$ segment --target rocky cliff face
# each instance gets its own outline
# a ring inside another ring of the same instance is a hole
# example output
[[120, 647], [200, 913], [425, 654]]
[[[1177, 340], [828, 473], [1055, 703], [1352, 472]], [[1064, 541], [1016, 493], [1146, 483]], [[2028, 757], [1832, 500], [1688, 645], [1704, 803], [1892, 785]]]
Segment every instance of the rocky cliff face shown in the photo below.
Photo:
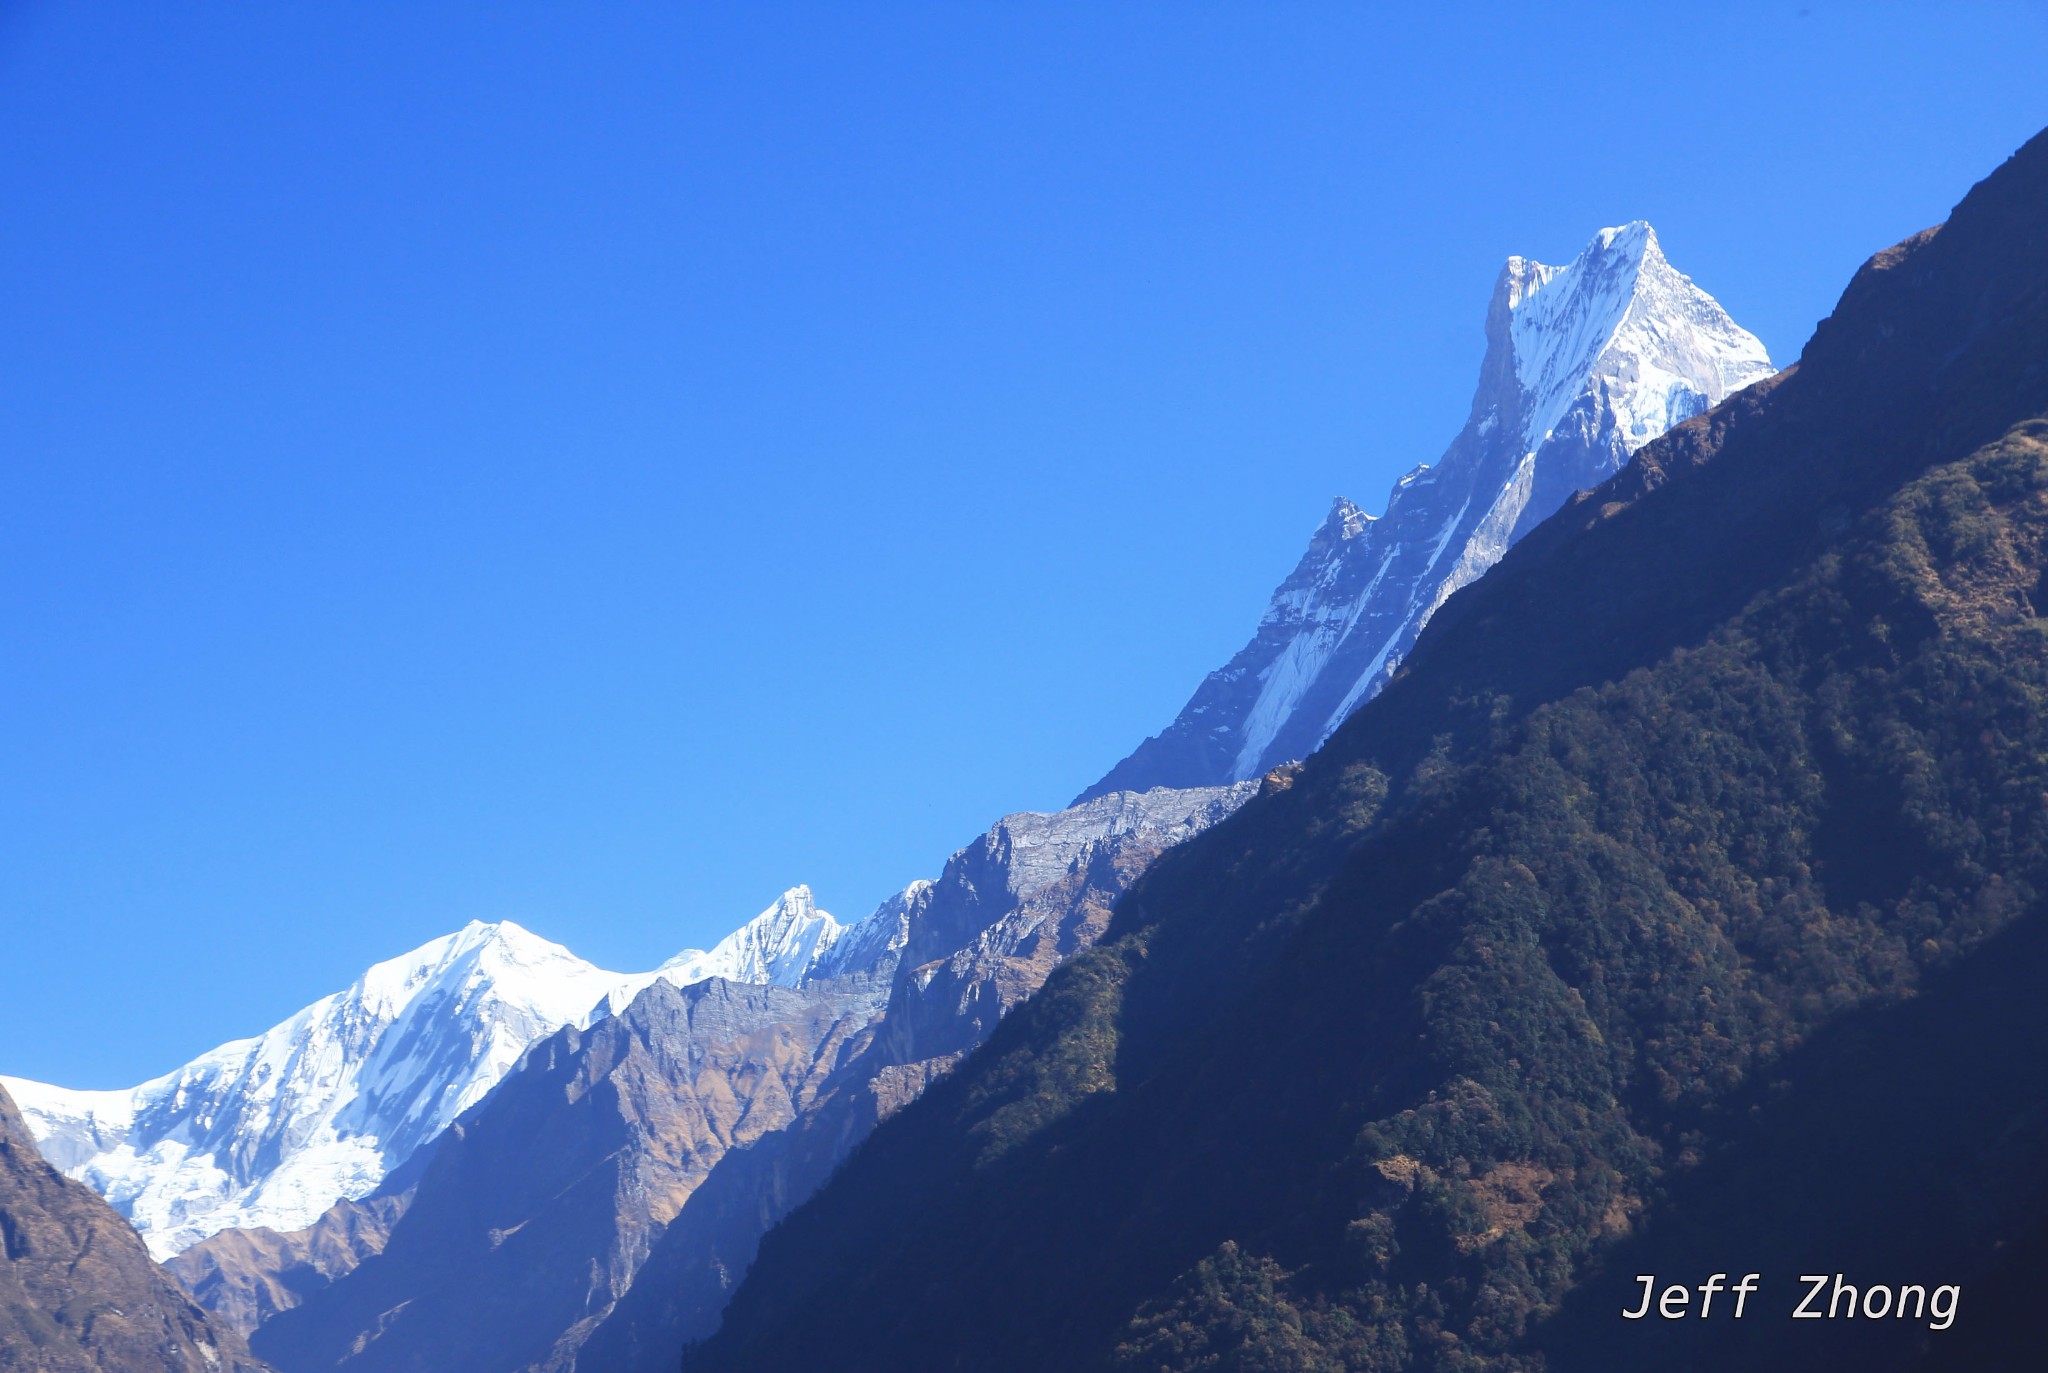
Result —
[[254, 1339], [280, 1369], [455, 1370], [565, 1367], [585, 1334], [630, 1284], [653, 1241], [726, 1152], [751, 1146], [808, 1111], [820, 1088], [862, 1045], [888, 986], [854, 979], [799, 990], [710, 980], [680, 990], [663, 980], [646, 987], [626, 1010], [584, 1029], [568, 1028], [539, 1044], [483, 1105], [463, 1117], [438, 1145], [412, 1201], [380, 1250], [340, 1280], [261, 1326]]
[[354, 1270], [363, 1260], [381, 1252], [394, 1226], [411, 1202], [418, 1175], [432, 1154], [432, 1145], [416, 1154], [365, 1198], [339, 1200], [312, 1225], [300, 1231], [283, 1232], [267, 1227], [233, 1228], [217, 1232], [165, 1261], [164, 1267], [203, 1307], [247, 1338], [261, 1324]]
[[793, 1128], [759, 1148], [727, 1156], [670, 1227], [634, 1286], [586, 1345], [575, 1366], [583, 1373], [667, 1372], [687, 1342], [709, 1335], [769, 1226], [816, 1190], [880, 1122], [914, 1100], [991, 1034], [1002, 1017], [1036, 991], [1056, 965], [1100, 939], [1114, 904], [1135, 878], [1181, 842], [1224, 821], [1254, 794], [1258, 783], [1230, 787], [1111, 795], [1057, 814], [1012, 814], [951, 860], [938, 880], [918, 885], [916, 903], [894, 939], [903, 949], [887, 1007], [871, 1042]]
[[262, 1365], [249, 1357], [239, 1334], [214, 1322], [154, 1263], [134, 1230], [91, 1190], [62, 1176], [43, 1159], [10, 1096], [0, 1088], [0, 1367], [27, 1373], [263, 1373]]
[[1051, 815], [1028, 813], [1006, 817], [976, 843], [957, 853], [928, 892], [920, 918], [913, 923], [886, 1017], [877, 1032], [875, 1092], [882, 1115], [916, 1094], [889, 1084], [922, 1085], [986, 1039], [1000, 1019], [1032, 994], [1059, 963], [1096, 943], [1106, 928], [1114, 901], [1164, 851], [1223, 820], [1254, 794], [1259, 784], [1246, 781], [1225, 787], [1112, 794]]
[[1082, 797], [1120, 789], [1209, 785], [1255, 777], [1284, 762], [1307, 756], [1391, 677], [1443, 600], [1493, 566], [1512, 543], [1561, 506], [1574, 491], [1596, 486], [1652, 438], [1773, 372], [1762, 345], [1666, 259], [1651, 226], [1640, 222], [1602, 232], [1564, 268], [1510, 257], [1497, 282], [1486, 320], [1487, 350], [1469, 420], [1435, 467], [1418, 466], [1395, 486], [1382, 517], [1372, 517], [1348, 500], [1338, 499], [1295, 570], [1278, 588], [1251, 642], [1203, 683], [1169, 728], [1139, 747]]
[[801, 988], [750, 988], [715, 980], [678, 991], [660, 982], [619, 1015], [548, 1039], [442, 1139], [394, 1223], [346, 1205], [303, 1234], [225, 1232], [179, 1258], [198, 1291], [243, 1316], [265, 1316], [254, 1342], [285, 1371], [434, 1369], [437, 1373], [629, 1368], [648, 1350], [665, 1367], [687, 1338], [709, 1330], [767, 1226], [815, 1189], [879, 1121], [940, 1076], [1061, 960], [1097, 939], [1117, 894], [1165, 849], [1227, 817], [1255, 788], [1111, 796], [1064, 813], [1010, 815], [951, 860], [938, 880], [918, 883], [845, 932]]

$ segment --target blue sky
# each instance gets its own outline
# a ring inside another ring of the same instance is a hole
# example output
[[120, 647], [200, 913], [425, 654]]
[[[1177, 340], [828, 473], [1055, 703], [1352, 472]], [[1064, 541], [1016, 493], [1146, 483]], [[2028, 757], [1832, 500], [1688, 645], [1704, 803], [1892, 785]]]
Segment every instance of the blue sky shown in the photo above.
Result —
[[375, 961], [476, 918], [514, 918], [609, 967], [642, 967], [721, 934], [800, 880], [851, 919], [1011, 810], [1058, 806], [1171, 716], [1201, 676], [1236, 648], [1335, 493], [1379, 509], [1396, 474], [1441, 452], [1471, 399], [1487, 292], [1507, 253], [1566, 261], [1599, 226], [1648, 217], [1673, 258], [1788, 362], [1862, 257], [1929, 223], [2048, 118], [2043, 5], [1446, 8], [1402, 18], [1360, 5], [204, 6], [16, 3], [0, 7], [0, 910], [5, 931], [0, 1070], [84, 1087], [127, 1085], [276, 1020]]

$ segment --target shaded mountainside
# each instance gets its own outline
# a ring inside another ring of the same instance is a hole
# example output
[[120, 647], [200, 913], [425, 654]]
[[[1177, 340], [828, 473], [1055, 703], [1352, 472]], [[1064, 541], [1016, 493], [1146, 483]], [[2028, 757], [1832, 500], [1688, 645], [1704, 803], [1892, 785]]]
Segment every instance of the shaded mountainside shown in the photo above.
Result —
[[265, 1322], [252, 1338], [266, 1358], [283, 1370], [452, 1370], [566, 1367], [582, 1338], [629, 1285], [657, 1235], [724, 1154], [786, 1127], [863, 1042], [888, 986], [858, 979], [803, 990], [711, 980], [682, 989], [655, 981], [624, 1011], [580, 1031], [570, 1026], [535, 1047], [517, 1070], [438, 1142], [412, 1200], [380, 1249], [344, 1277]]
[[[2048, 965], [2048, 295], [2048, 135], [1970, 192], [1946, 225], [1879, 255], [1860, 271], [1795, 368], [1682, 425], [1520, 543], [1492, 574], [1449, 599], [1395, 679], [1291, 779], [1156, 863], [1122, 900], [1102, 943], [1066, 963], [967, 1063], [882, 1127], [830, 1184], [770, 1235], [718, 1333], [685, 1356], [684, 1370], [1519, 1370], [2029, 1367], [2037, 1340], [2017, 1338], [2048, 1244], [2048, 1113], [2041, 1107], [2048, 1015], [2035, 973]], [[1826, 1270], [1863, 1283], [1963, 1283], [1959, 1324], [1787, 1322], [1800, 1273]], [[1767, 1274], [1771, 1318], [1747, 1323], [1619, 1321], [1652, 1269], [1692, 1283], [1719, 1269]]]
[[790, 1129], [748, 1150], [728, 1153], [665, 1233], [636, 1282], [577, 1358], [581, 1373], [670, 1373], [686, 1341], [709, 1335], [769, 1226], [817, 1189], [875, 1125], [914, 1099], [992, 1033], [1002, 1017], [1035, 992], [1058, 962], [1092, 946], [1106, 930], [1114, 902], [1163, 852], [1228, 817], [1256, 790], [1250, 783], [1229, 787], [1114, 794], [1056, 814], [1013, 814], [952, 858], [937, 881], [921, 885], [901, 928], [903, 955], [886, 1010], [869, 1045]]
[[1248, 779], [1314, 751], [1356, 708], [1384, 687], [1444, 599], [1485, 573], [1509, 547], [1578, 490], [1600, 484], [1647, 442], [1773, 372], [1762, 344], [1736, 324], [1712, 297], [1669, 263], [1648, 223], [1602, 230], [1575, 260], [1561, 269], [1512, 256], [1497, 281], [1486, 319], [1486, 350], [1468, 420], [1435, 466], [1418, 466], [1397, 482], [1379, 518], [1339, 498], [1295, 569], [1275, 592], [1249, 644], [1204, 681], [1168, 729], [1147, 740], [1083, 796], [1161, 785], [1184, 787]]
[[263, 1373], [262, 1366], [248, 1356], [239, 1335], [212, 1320], [152, 1261], [141, 1238], [108, 1204], [83, 1185], [65, 1178], [42, 1158], [12, 1098], [0, 1087], [0, 1367], [26, 1373]]
[[299, 1305], [313, 1293], [353, 1271], [363, 1260], [382, 1251], [394, 1227], [411, 1202], [421, 1173], [434, 1154], [435, 1141], [415, 1152], [366, 1198], [337, 1200], [311, 1227], [287, 1233], [263, 1226], [223, 1230], [165, 1260], [164, 1266], [203, 1307], [247, 1337], [270, 1317]]

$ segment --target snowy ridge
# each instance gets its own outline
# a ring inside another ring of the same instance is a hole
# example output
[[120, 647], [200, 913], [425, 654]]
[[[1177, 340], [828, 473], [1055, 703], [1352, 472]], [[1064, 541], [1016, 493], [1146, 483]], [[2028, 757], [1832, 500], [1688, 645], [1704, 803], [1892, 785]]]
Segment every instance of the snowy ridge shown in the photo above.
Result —
[[911, 926], [930, 901], [934, 884], [930, 879], [918, 879], [883, 903], [867, 917], [843, 929], [835, 943], [821, 953], [806, 980], [839, 976], [859, 972], [888, 971], [894, 968], [908, 942]]
[[772, 906], [708, 951], [687, 950], [660, 966], [659, 973], [678, 985], [688, 985], [714, 976], [741, 983], [796, 986], [840, 938], [847, 929], [817, 907], [808, 886], [800, 885], [784, 893]]
[[1364, 593], [1354, 594], [1339, 585], [1343, 564], [1340, 551], [1365, 533], [1374, 518], [1340, 496], [1311, 540], [1310, 550], [1293, 576], [1275, 594], [1261, 622], [1261, 631], [1291, 631], [1280, 656], [1261, 672], [1262, 687], [1239, 730], [1241, 741], [1232, 770], [1232, 781], [1254, 776], [1258, 761], [1320, 675], [1336, 645], [1346, 637], [1389, 566], [1390, 559], [1382, 559]]
[[1315, 749], [1398, 670], [1425, 624], [1447, 598], [1491, 568], [1515, 540], [1560, 507], [1572, 493], [1610, 477], [1638, 448], [1774, 371], [1763, 345], [1667, 259], [1651, 226], [1640, 221], [1600, 231], [1571, 263], [1561, 268], [1511, 256], [1499, 276], [1487, 318], [1487, 349], [1469, 418], [1438, 464], [1413, 468], [1397, 482], [1379, 519], [1341, 497], [1315, 533], [1301, 561], [1274, 594], [1250, 643], [1203, 683], [1167, 730], [1149, 740], [1078, 799], [1157, 786], [1196, 787], [1249, 779]]
[[339, 1198], [360, 1198], [497, 1084], [533, 1044], [560, 1029], [618, 1011], [657, 978], [683, 986], [713, 977], [796, 986], [842, 930], [799, 886], [709, 952], [689, 951], [652, 972], [627, 974], [605, 971], [511, 922], [477, 923], [374, 966], [345, 990], [321, 999], [258, 1037], [223, 1044], [170, 1073], [126, 1091], [77, 1091], [1, 1076], [50, 1162], [98, 1191], [134, 1223], [160, 1259], [225, 1228], [262, 1225], [289, 1232], [309, 1225]]
[[[1223, 819], [1257, 790], [1253, 784], [1228, 787], [1110, 794], [1057, 812], [1017, 812], [1005, 815], [977, 840], [953, 854], [939, 880], [919, 879], [882, 903], [870, 916], [844, 928], [831, 948], [817, 959], [805, 981], [862, 973], [893, 972], [920, 937], [941, 926], [968, 943], [965, 951], [986, 953], [1006, 938], [1013, 944], [1034, 929], [1039, 915], [1017, 924], [1034, 899], [1075, 873], [1077, 867], [1105, 845], [1141, 838], [1165, 848]], [[934, 908], [948, 904], [970, 906], [979, 918], [1007, 906], [1008, 912], [972, 929], [954, 929]]]

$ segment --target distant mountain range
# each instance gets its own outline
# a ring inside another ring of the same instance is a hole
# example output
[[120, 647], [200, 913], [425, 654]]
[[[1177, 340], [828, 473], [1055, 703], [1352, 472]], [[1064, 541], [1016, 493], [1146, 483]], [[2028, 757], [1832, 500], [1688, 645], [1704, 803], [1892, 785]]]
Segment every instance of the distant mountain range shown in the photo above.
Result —
[[223, 1045], [171, 1073], [126, 1091], [73, 1091], [1, 1076], [51, 1162], [108, 1197], [164, 1259], [223, 1229], [254, 1226], [294, 1231], [310, 1225], [338, 1200], [361, 1198], [495, 1086], [534, 1043], [561, 1028], [613, 1013], [657, 979], [683, 985], [713, 977], [787, 986], [800, 982], [843, 930], [798, 886], [708, 952], [689, 949], [650, 973], [607, 973], [511, 922], [477, 923], [371, 968], [347, 989], [322, 999], [258, 1037]]
[[686, 1342], [709, 1335], [767, 1229], [827, 1181], [872, 1130], [948, 1076], [1062, 965], [1103, 938], [1121, 895], [1170, 849], [1217, 826], [1257, 793], [1289, 790], [1288, 762], [1311, 752], [1400, 669], [1429, 616], [1579, 487], [1599, 482], [1656, 435], [1772, 371], [1761, 346], [1665, 259], [1647, 224], [1604, 231], [1566, 268], [1509, 259], [1487, 317], [1488, 350], [1471, 418], [1437, 467], [1409, 473], [1378, 520], [1340, 500], [1244, 651], [1206, 681], [1179, 718], [1062, 813], [1012, 815], [854, 926], [841, 926], [799, 886], [708, 952], [691, 950], [644, 974], [607, 973], [513, 924], [474, 925], [384, 964], [256, 1039], [232, 1043], [128, 1092], [79, 1092], [3, 1078], [49, 1159], [107, 1196], [206, 1305], [284, 1373], [670, 1368]]
[[[767, 1226], [821, 1183], [863, 1137], [977, 1043], [1065, 955], [1094, 942], [1123, 888], [1164, 849], [1220, 821], [1254, 791], [1237, 788], [1113, 795], [1060, 815], [1014, 814], [844, 938], [882, 952], [863, 968], [835, 968], [792, 989], [747, 987], [718, 978], [683, 989], [651, 985], [620, 1015], [551, 1037], [438, 1143], [399, 1219], [357, 1269], [322, 1285], [299, 1282], [298, 1303], [255, 1330], [257, 1351], [283, 1371], [613, 1367], [617, 1349], [663, 1349], [670, 1363], [686, 1334], [707, 1334]], [[176, 1261], [180, 1273], [221, 1252], [210, 1242]], [[646, 1272], [653, 1272], [647, 1307], [626, 1305]], [[250, 1285], [227, 1264], [216, 1286]]]

